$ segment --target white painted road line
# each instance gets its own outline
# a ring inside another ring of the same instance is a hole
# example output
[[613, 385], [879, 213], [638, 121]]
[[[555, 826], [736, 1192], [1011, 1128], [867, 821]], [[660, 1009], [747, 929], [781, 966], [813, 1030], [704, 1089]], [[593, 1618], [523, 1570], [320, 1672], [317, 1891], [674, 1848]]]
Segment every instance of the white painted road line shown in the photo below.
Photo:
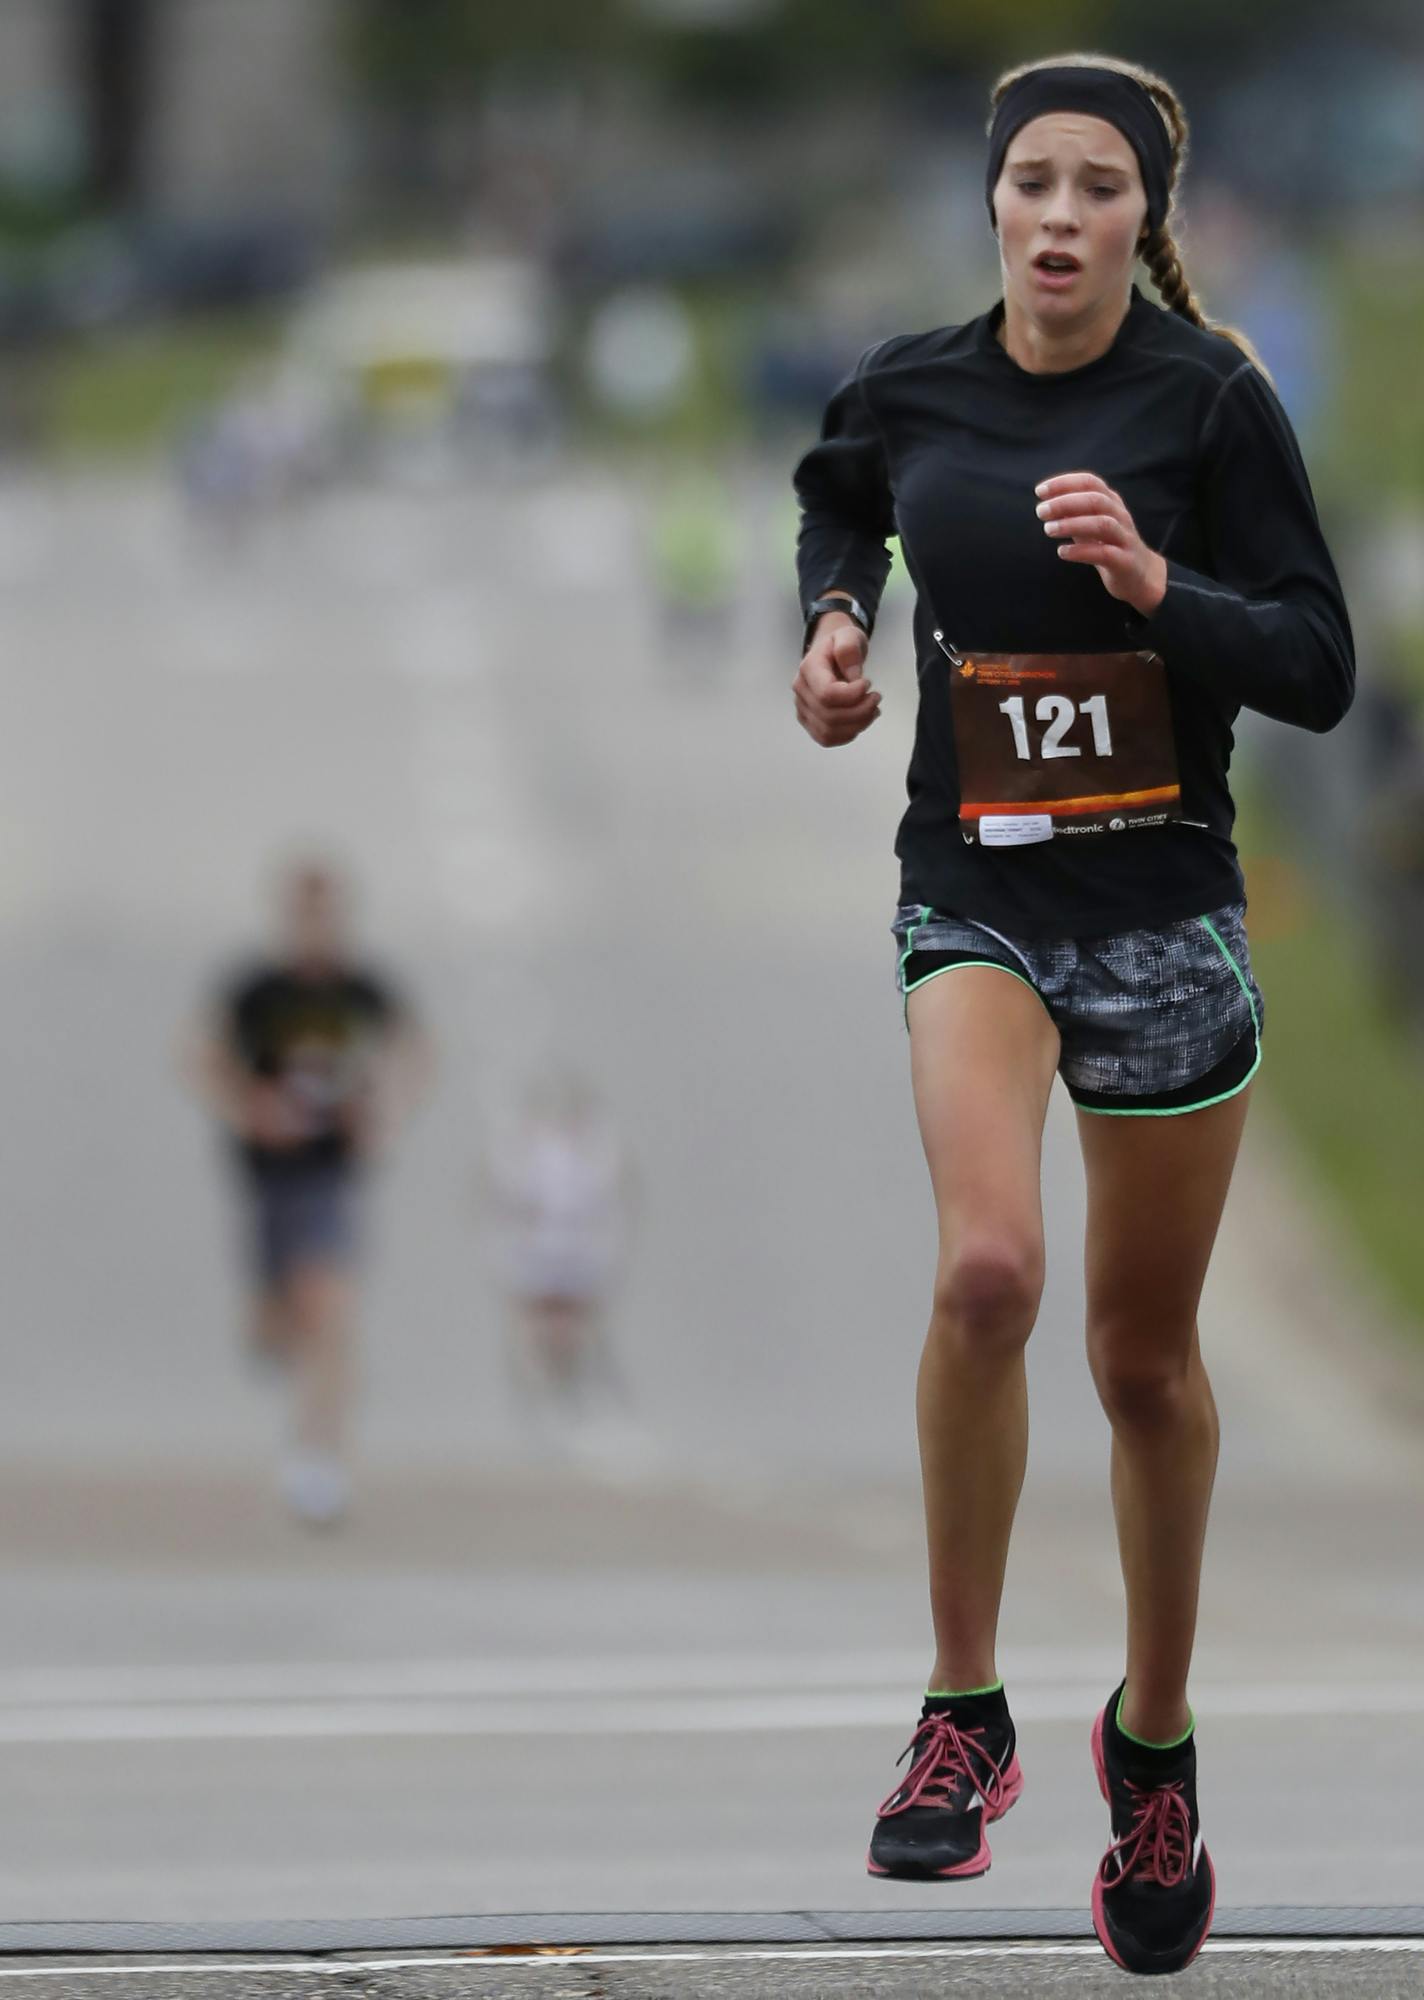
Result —
[[[18, 1745], [135, 1742], [464, 1737], [468, 1738], [710, 1735], [860, 1729], [904, 1729], [907, 1697], [903, 1687], [895, 1691], [846, 1695], [799, 1692], [756, 1696], [586, 1698], [569, 1707], [538, 1700], [330, 1700], [190, 1704], [14, 1705], [0, 1712], [0, 1743]], [[1242, 1688], [1198, 1695], [1199, 1714], [1265, 1720], [1372, 1715], [1400, 1718], [1424, 1714], [1424, 1689], [1415, 1683], [1364, 1689], [1357, 1683], [1350, 1687]], [[1098, 1684], [1072, 1695], [1050, 1691], [1014, 1700], [1016, 1720], [1080, 1725], [1091, 1718], [1104, 1693]]]
[[[779, 1654], [751, 1652], [588, 1655], [576, 1660], [531, 1656], [344, 1661], [165, 1664], [104, 1667], [80, 1666], [0, 1671], [0, 1705], [114, 1702], [356, 1698], [631, 1695], [717, 1691], [750, 1692], [790, 1689], [902, 1689], [923, 1674], [926, 1660], [919, 1650], [852, 1653], [828, 1659], [824, 1652]], [[1114, 1671], [1111, 1655], [1103, 1655], [1099, 1675]], [[1063, 1678], [1088, 1678], [1078, 1660], [1079, 1671]]]
[[[903, 1728], [924, 1662], [918, 1654], [870, 1653], [828, 1661], [820, 1655], [611, 1656], [574, 1662], [528, 1659], [156, 1666], [13, 1671], [0, 1676], [0, 1744], [67, 1745], [107, 1742], [254, 1741], [453, 1737], [468, 1738], [712, 1735]], [[1343, 1661], [1332, 1675], [1315, 1659], [1316, 1679], [1295, 1681], [1199, 1675], [1192, 1686], [1197, 1712], [1214, 1720], [1424, 1716], [1424, 1683], [1415, 1677], [1367, 1681]], [[1018, 1722], [1079, 1725], [1095, 1712], [1116, 1674], [1106, 1658], [1086, 1670], [1083, 1656], [1048, 1651], [1019, 1659], [1009, 1678]]]
[[[557, 1947], [523, 1953], [506, 1950], [412, 1957], [298, 1959], [202, 1964], [190, 1961], [116, 1967], [55, 1966], [0, 1969], [0, 1980], [53, 1977], [94, 1980], [179, 1975], [192, 1978], [205, 1974], [301, 1973], [310, 1976], [456, 1968], [469, 1972], [487, 1966], [493, 1972], [523, 1965], [576, 1970], [597, 1965], [724, 1964], [738, 1962], [879, 1962], [917, 1960], [1011, 1960], [1031, 1958], [1103, 1958], [1102, 1948], [1095, 1941], [976, 1945], [836, 1946], [607, 1951]], [[1335, 1940], [1282, 1938], [1208, 1941], [1202, 1952], [1214, 1956], [1378, 1956], [1384, 1954], [1424, 1955], [1424, 1939], [1355, 1938]]]
[[[200, 1702], [450, 1699], [799, 1693], [890, 1694], [903, 1702], [925, 1673], [926, 1657], [920, 1648], [833, 1653], [752, 1651], [591, 1654], [573, 1660], [536, 1655], [336, 1660], [114, 1664], [0, 1669], [0, 1712], [6, 1707]], [[1286, 1683], [1205, 1650], [1192, 1683], [1198, 1706], [1219, 1713], [1332, 1713], [1362, 1704], [1374, 1712], [1407, 1713], [1424, 1702], [1424, 1689], [1405, 1672], [1370, 1680], [1357, 1658], [1312, 1654], [1309, 1675]], [[1056, 1647], [1007, 1649], [1001, 1660], [1015, 1710], [1049, 1719], [1077, 1714], [1084, 1690], [1100, 1696], [1120, 1674], [1120, 1661], [1110, 1648]]]
[[530, 1735], [582, 1738], [618, 1734], [635, 1736], [761, 1733], [796, 1728], [821, 1730], [903, 1726], [906, 1704], [903, 1692], [855, 1697], [790, 1695], [625, 1701], [592, 1698], [570, 1709], [539, 1702], [375, 1701], [189, 1705], [125, 1705], [12, 1708], [0, 1714], [0, 1744], [70, 1744], [130, 1741], [273, 1740], [396, 1737], [497, 1738]]

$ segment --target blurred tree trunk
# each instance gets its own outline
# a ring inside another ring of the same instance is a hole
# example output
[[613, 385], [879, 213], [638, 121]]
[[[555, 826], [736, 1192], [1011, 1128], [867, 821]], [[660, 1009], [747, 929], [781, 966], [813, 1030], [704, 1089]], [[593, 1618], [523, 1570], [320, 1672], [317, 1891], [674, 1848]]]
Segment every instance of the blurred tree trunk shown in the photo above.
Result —
[[76, 55], [85, 133], [86, 191], [96, 205], [107, 210], [139, 204], [144, 194], [145, 143], [155, 19], [154, 0], [77, 0], [75, 11]]

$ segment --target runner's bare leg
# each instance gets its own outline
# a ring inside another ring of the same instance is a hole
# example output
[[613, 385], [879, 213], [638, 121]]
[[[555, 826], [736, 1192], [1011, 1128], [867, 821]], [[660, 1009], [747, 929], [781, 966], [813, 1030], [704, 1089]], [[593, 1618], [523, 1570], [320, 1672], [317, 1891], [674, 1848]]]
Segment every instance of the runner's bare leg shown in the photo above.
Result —
[[1059, 1050], [1059, 1036], [1041, 1002], [1029, 988], [998, 969], [961, 967], [937, 976], [909, 995], [908, 1011], [915, 1103], [938, 1211], [939, 1249], [932, 1315], [919, 1371], [917, 1405], [936, 1653], [931, 1688], [967, 1689], [990, 1685], [998, 1678], [994, 1651], [1009, 1543], [1027, 1458], [1027, 1401], [1024, 1350], [1038, 1311], [1044, 1261], [1040, 1185], [1042, 1131]]
[[291, 1275], [288, 1287], [294, 1333], [292, 1348], [296, 1402], [294, 1437], [299, 1449], [327, 1458], [342, 1459], [346, 1446], [355, 1386], [355, 1286], [344, 1268], [314, 1261], [300, 1265]]
[[1222, 1104], [1176, 1117], [1129, 1118], [1078, 1113], [1088, 1187], [1086, 1255], [1088, 1353], [1097, 1390], [1112, 1427], [1112, 1493], [1127, 1601], [1127, 1684], [1122, 1713], [1123, 1727], [1151, 1742], [1170, 1742], [1189, 1726], [1187, 1682], [1195, 1635], [1203, 1549], [1219, 1439], [1217, 1412], [1198, 1343], [1198, 1304], [1246, 1118], [1250, 1088]]

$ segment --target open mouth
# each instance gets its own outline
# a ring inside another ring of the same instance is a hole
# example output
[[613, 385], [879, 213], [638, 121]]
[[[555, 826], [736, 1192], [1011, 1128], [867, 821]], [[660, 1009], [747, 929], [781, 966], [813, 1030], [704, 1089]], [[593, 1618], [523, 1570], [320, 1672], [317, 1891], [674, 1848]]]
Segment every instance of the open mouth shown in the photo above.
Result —
[[1052, 274], [1064, 275], [1078, 272], [1081, 268], [1079, 261], [1069, 253], [1045, 252], [1039, 254], [1034, 260], [1034, 267]]

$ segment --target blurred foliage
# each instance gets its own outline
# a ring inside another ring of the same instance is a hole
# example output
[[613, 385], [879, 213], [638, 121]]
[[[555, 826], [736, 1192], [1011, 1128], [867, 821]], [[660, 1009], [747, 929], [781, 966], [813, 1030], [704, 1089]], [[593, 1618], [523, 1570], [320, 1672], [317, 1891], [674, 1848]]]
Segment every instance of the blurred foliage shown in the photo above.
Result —
[[0, 176], [0, 243], [8, 254], [21, 255], [30, 250], [43, 249], [77, 226], [85, 217], [86, 207], [77, 189], [52, 186], [10, 176]]
[[[1217, 51], [1224, 39], [1235, 56], [1340, 20], [1335, 0], [1215, 0], [1196, 0], [1192, 8], [1169, 12], [1148, 0], [1017, 0], [1011, 9], [999, 0], [777, 0], [719, 23], [682, 20], [645, 0], [528, 0], [507, 9], [483, 0], [357, 0], [345, 25], [347, 53], [357, 75], [374, 94], [389, 100], [436, 102], [464, 93], [492, 70], [529, 60], [546, 76], [596, 58], [613, 58], [643, 67], [666, 87], [737, 105], [852, 78], [901, 76], [912, 82], [929, 66], [992, 68], [1044, 53], [1110, 47], [1150, 62], [1177, 52]], [[1377, 14], [1383, 26], [1399, 16], [1388, 0], [1357, 0], [1351, 23], [1358, 28]]]
[[479, 82], [492, 67], [529, 57], [552, 71], [564, 61], [631, 52], [627, 10], [615, 0], [583, 0], [572, 6], [565, 0], [521, 0], [517, 7], [497, 7], [484, 0], [359, 0], [342, 18], [347, 54], [361, 80], [378, 95], [403, 101], [439, 99]]
[[1398, 635], [1399, 663], [1406, 685], [1424, 708], [1424, 627], [1405, 631]]

